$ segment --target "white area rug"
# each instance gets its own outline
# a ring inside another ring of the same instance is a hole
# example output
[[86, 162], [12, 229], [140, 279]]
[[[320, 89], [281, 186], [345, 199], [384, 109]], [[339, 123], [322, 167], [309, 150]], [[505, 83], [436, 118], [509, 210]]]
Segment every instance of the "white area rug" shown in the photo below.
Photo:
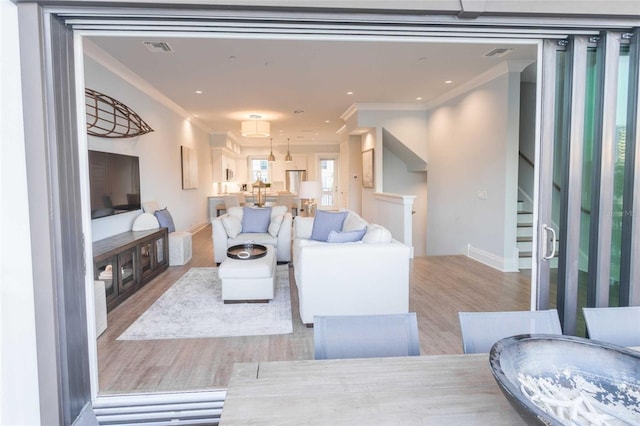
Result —
[[186, 273], [171, 287], [116, 340], [140, 340], [219, 337], [283, 334], [292, 333], [291, 305], [290, 301], [288, 265], [276, 265], [276, 284], [274, 300], [267, 303], [246, 303], [224, 304], [221, 299], [221, 287], [217, 268], [192, 268]]

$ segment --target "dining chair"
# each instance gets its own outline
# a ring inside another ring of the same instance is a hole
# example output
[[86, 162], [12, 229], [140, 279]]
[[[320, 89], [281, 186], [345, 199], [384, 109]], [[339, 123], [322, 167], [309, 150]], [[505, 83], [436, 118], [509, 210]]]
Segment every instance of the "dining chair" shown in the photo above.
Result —
[[527, 311], [483, 312], [459, 312], [459, 319], [461, 328], [463, 344], [463, 350], [465, 354], [474, 353], [488, 353], [495, 342], [503, 338], [521, 334], [554, 334], [561, 335], [562, 331], [557, 310], [552, 308], [551, 310]]
[[296, 216], [298, 211], [297, 205], [294, 203], [295, 199], [295, 195], [291, 193], [278, 193], [277, 198], [277, 204], [287, 206], [288, 210], [292, 213], [293, 216]]
[[246, 197], [245, 193], [241, 192], [238, 192], [230, 194], [238, 198], [237, 199], [240, 207], [241, 206], [253, 206], [254, 204], [246, 201]]
[[416, 314], [412, 313], [403, 314], [330, 316], [314, 316], [314, 337], [315, 359], [369, 358], [373, 357], [416, 356], [420, 355], [419, 339]]
[[226, 209], [228, 213], [229, 208], [233, 207], [237, 207], [241, 205], [240, 204], [238, 197], [235, 195], [224, 195], [223, 198]]
[[640, 346], [640, 306], [635, 306], [631, 307], [617, 307], [583, 308], [583, 312], [589, 337], [591, 339], [607, 342], [622, 346]]

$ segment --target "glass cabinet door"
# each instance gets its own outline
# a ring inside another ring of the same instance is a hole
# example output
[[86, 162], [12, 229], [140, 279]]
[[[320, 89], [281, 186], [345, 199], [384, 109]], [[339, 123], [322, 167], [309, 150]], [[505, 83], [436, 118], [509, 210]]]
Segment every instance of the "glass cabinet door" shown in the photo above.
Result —
[[143, 278], [150, 274], [154, 270], [156, 262], [156, 258], [153, 247], [153, 241], [149, 241], [140, 247], [140, 251], [139, 256], [141, 271], [141, 277]]
[[97, 263], [94, 271], [95, 275], [95, 280], [103, 281], [105, 284], [106, 299], [109, 301], [116, 297], [118, 293], [117, 285], [115, 285], [116, 279], [113, 274], [115, 269], [116, 265], [114, 265], [115, 258], [110, 258], [108, 259]]
[[162, 264], [167, 262], [167, 260], [165, 254], [165, 246], [169, 242], [163, 237], [155, 240], [156, 242], [156, 264]]
[[118, 261], [120, 276], [119, 287], [118, 292], [122, 293], [135, 287], [137, 283], [137, 278], [135, 273], [136, 269], [136, 250], [134, 248], [118, 254]]

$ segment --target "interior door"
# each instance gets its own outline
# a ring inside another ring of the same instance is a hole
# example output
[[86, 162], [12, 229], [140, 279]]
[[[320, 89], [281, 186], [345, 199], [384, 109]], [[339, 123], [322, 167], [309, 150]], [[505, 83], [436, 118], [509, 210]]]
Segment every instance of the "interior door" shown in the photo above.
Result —
[[338, 201], [338, 163], [337, 158], [321, 158], [319, 161], [319, 167], [322, 192], [321, 200], [319, 208], [326, 210], [333, 210], [337, 209]]

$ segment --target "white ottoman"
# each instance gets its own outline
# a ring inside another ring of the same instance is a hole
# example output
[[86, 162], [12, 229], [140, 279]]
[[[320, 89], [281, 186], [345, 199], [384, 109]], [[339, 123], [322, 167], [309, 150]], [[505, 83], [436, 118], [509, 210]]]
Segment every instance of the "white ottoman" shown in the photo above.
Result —
[[218, 271], [218, 275], [221, 280], [222, 292], [222, 300], [226, 303], [242, 301], [256, 301], [267, 302], [274, 298], [275, 274], [276, 259], [274, 247], [267, 245], [267, 254], [263, 257], [257, 259], [245, 260], [226, 258], [220, 265]]
[[192, 257], [192, 234], [188, 232], [173, 232], [169, 234], [169, 266], [177, 266], [186, 264]]

